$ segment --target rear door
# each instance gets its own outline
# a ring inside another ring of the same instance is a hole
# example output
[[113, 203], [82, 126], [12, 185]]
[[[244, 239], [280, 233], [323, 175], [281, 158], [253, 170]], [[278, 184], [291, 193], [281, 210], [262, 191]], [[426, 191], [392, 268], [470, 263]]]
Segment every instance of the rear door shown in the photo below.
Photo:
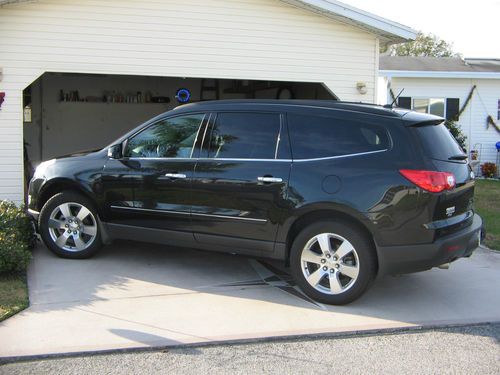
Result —
[[213, 115], [204, 137], [203, 144], [192, 181], [192, 225], [195, 237], [198, 242], [223, 246], [234, 252], [252, 253], [262, 251], [264, 254], [273, 250], [275, 237], [286, 206], [286, 198], [291, 162], [288, 139], [282, 114], [278, 112], [221, 112]]

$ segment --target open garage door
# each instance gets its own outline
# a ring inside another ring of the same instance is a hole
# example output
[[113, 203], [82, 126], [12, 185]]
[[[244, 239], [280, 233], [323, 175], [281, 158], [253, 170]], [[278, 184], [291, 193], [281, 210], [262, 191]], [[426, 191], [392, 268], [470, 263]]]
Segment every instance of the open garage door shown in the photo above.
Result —
[[336, 99], [335, 95], [330, 92], [320, 83], [292, 82], [281, 82], [200, 78], [185, 78], [138, 76], [59, 73], [46, 73], [24, 90], [24, 129], [26, 178], [30, 175], [33, 167], [37, 166], [41, 161], [80, 151], [102, 148], [124, 133], [156, 115], [169, 110], [181, 104], [203, 100], [228, 99]]

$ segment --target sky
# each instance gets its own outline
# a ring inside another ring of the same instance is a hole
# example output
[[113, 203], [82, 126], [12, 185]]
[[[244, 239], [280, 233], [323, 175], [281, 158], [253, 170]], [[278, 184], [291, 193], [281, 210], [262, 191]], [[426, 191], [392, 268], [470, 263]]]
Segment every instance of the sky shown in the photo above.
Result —
[[500, 0], [476, 0], [472, 1], [458, 0], [419, 0], [413, 1], [403, 0], [339, 0], [345, 3], [424, 32], [434, 34], [448, 42], [453, 43], [453, 49], [465, 57], [479, 57], [500, 58]]

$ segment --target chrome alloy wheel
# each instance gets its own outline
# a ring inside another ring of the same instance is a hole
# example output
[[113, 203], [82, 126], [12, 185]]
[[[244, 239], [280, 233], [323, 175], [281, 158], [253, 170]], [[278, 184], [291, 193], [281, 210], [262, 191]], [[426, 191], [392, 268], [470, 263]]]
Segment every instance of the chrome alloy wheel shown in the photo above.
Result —
[[48, 230], [51, 238], [58, 247], [67, 251], [76, 252], [85, 250], [93, 243], [97, 236], [97, 222], [91, 211], [81, 204], [73, 202], [67, 202], [56, 207], [51, 214], [48, 223]]
[[358, 278], [360, 265], [358, 255], [352, 244], [346, 239], [336, 234], [330, 233], [321, 233], [310, 239], [303, 248], [301, 256], [301, 266], [303, 274], [308, 283], [318, 291], [325, 294], [334, 295], [343, 293], [352, 287]]

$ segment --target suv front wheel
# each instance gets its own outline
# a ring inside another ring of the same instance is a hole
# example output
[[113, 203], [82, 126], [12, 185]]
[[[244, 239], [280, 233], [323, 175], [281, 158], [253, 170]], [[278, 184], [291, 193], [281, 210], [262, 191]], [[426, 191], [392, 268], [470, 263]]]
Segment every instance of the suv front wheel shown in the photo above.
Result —
[[290, 255], [291, 270], [295, 280], [299, 286], [308, 296], [317, 301], [329, 304], [342, 305], [353, 301], [366, 291], [375, 275], [376, 269], [376, 260], [373, 246], [363, 233], [354, 226], [342, 222], [326, 221], [312, 224], [301, 231], [293, 242]]
[[101, 248], [102, 244], [98, 221], [97, 213], [91, 201], [82, 195], [69, 191], [65, 191], [55, 195], [46, 202], [41, 211], [39, 221], [40, 234], [44, 242], [50, 250], [60, 257], [78, 259], [90, 257]]

